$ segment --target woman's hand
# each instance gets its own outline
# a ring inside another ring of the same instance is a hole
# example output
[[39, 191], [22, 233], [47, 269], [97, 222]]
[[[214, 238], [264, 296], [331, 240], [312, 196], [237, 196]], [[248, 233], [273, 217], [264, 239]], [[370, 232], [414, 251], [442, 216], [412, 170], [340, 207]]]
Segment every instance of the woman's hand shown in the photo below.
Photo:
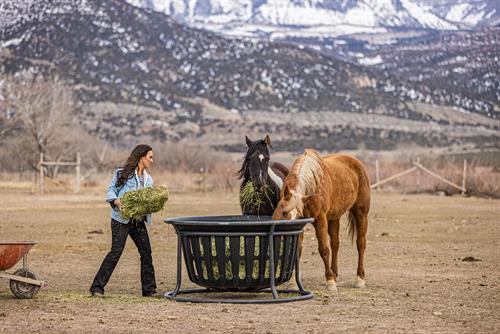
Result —
[[113, 204], [118, 207], [118, 208], [121, 212], [123, 205], [120, 199], [117, 199], [113, 201]]

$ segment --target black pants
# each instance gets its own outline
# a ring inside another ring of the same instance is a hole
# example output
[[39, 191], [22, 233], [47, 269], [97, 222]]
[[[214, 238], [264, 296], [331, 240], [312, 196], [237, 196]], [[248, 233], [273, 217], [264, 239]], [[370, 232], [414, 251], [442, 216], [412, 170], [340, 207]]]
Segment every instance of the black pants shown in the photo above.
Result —
[[104, 259], [99, 270], [96, 275], [90, 289], [91, 292], [97, 292], [104, 293], [104, 287], [108, 282], [116, 266], [125, 246], [128, 234], [135, 244], [140, 254], [141, 266], [141, 274], [142, 292], [143, 296], [151, 293], [156, 290], [156, 285], [151, 253], [151, 247], [146, 227], [144, 222], [131, 222], [127, 224], [122, 224], [112, 219], [111, 221], [112, 237], [112, 244], [111, 249]]

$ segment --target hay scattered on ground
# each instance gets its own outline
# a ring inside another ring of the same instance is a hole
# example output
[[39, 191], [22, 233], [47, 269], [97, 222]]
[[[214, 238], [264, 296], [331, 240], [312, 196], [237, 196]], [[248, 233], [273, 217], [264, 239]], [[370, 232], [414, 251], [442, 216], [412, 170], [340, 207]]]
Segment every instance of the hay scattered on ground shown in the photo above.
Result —
[[[97, 298], [90, 295], [90, 293], [70, 292], [63, 292], [43, 290], [35, 297], [38, 302], [48, 302], [55, 303], [82, 302], [101, 303], [118, 304], [134, 304], [151, 303], [160, 302], [164, 303], [164, 298], [147, 298], [136, 295], [115, 293], [105, 294], [105, 298]], [[6, 293], [5, 296], [11, 298], [11, 295]], [[0, 294], [3, 297], [1, 293]]]

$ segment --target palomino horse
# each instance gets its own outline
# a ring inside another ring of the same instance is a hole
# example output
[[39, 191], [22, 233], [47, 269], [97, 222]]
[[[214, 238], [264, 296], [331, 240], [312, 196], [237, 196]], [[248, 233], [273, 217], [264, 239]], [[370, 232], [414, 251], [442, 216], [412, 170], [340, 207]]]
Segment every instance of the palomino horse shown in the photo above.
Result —
[[[240, 204], [243, 214], [254, 215], [272, 215], [276, 206], [280, 199], [280, 194], [284, 179], [288, 172], [288, 168], [279, 163], [271, 162], [269, 153], [270, 141], [269, 134], [262, 140], [253, 141], [246, 136], [246, 143], [248, 150], [243, 161], [241, 168], [238, 173], [239, 177], [242, 181], [240, 188]], [[253, 196], [250, 201], [244, 201], [243, 191], [248, 182], [252, 182]]]
[[[365, 167], [360, 161], [350, 155], [334, 154], [322, 157], [315, 150], [306, 150], [294, 163], [285, 181], [281, 194], [281, 199], [273, 215], [273, 219], [293, 219], [301, 217], [312, 217], [316, 219], [314, 225], [318, 242], [318, 251], [324, 262], [327, 285], [328, 290], [337, 290], [336, 283], [338, 272], [339, 229], [341, 216], [348, 211], [349, 232], [352, 242], [356, 236], [358, 255], [357, 280], [356, 286], [360, 288], [365, 286], [364, 254], [366, 246], [366, 237], [368, 222], [367, 216], [370, 208], [370, 181]], [[299, 241], [299, 257], [302, 251], [303, 234]], [[331, 250], [333, 253], [330, 260]]]

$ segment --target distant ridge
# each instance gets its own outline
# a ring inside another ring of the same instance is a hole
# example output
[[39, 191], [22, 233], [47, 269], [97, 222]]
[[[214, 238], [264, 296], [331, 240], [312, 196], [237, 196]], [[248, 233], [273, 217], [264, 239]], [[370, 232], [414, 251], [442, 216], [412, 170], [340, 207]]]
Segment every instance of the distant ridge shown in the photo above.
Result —
[[[0, 58], [1, 74], [11, 74], [28, 70], [45, 75], [58, 74], [73, 86], [78, 100], [78, 120], [88, 131], [110, 141], [125, 140], [133, 141], [143, 137], [165, 140], [191, 139], [207, 142], [214, 146], [227, 149], [240, 142], [243, 132], [259, 134], [266, 131], [276, 134], [275, 146], [284, 149], [297, 149], [298, 142], [309, 142], [325, 148], [355, 147], [364, 144], [375, 149], [393, 148], [405, 142], [428, 146], [469, 145], [476, 147], [497, 147], [498, 124], [495, 104], [482, 101], [481, 106], [459, 94], [449, 98], [445, 87], [435, 88], [411, 82], [295, 46], [248, 39], [227, 39], [213, 33], [187, 27], [162, 14], [134, 7], [120, 0], [102, 1], [92, 0], [54, 1], [49, 4], [41, 0], [17, 9], [1, 7], [0, 17], [11, 17], [13, 23], [0, 30]], [[26, 6], [38, 14], [25, 16]], [[474, 114], [472, 118], [457, 110]]]

